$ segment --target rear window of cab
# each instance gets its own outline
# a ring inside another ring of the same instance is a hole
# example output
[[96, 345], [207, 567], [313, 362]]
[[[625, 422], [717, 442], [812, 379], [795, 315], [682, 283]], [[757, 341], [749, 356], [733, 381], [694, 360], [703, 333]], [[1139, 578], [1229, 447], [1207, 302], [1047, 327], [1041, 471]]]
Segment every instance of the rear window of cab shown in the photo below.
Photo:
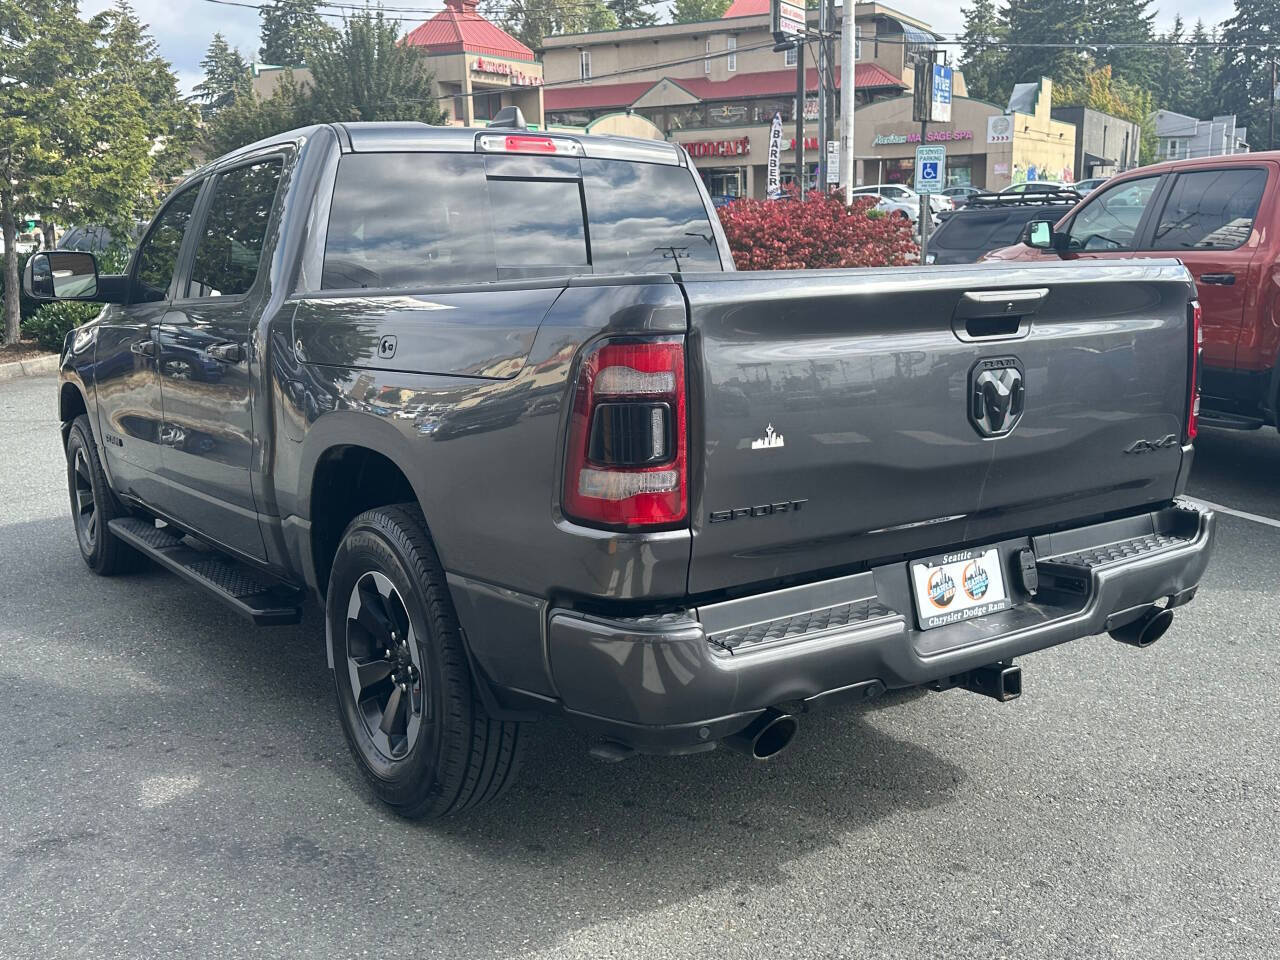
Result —
[[340, 160], [327, 231], [322, 278], [323, 289], [403, 288], [575, 274], [663, 273], [722, 269], [714, 235], [692, 171], [684, 167], [616, 160], [417, 153], [349, 154]]

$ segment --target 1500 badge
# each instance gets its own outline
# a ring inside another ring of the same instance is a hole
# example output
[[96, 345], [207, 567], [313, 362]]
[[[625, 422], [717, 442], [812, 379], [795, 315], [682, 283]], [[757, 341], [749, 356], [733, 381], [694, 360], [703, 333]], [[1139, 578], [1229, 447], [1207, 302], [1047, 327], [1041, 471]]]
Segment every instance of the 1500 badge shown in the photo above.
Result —
[[800, 511], [808, 501], [804, 499], [799, 499], [724, 510], [712, 511], [709, 518], [711, 523], [722, 522], [744, 518], [769, 516], [776, 514]]

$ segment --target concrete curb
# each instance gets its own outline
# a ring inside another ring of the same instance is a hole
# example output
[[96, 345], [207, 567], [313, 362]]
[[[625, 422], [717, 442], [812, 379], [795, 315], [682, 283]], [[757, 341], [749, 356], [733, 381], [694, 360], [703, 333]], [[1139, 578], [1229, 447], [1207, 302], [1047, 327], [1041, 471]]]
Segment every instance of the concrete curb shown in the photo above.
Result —
[[42, 356], [24, 360], [0, 364], [0, 382], [19, 378], [57, 372], [59, 368], [59, 354], [49, 354]]

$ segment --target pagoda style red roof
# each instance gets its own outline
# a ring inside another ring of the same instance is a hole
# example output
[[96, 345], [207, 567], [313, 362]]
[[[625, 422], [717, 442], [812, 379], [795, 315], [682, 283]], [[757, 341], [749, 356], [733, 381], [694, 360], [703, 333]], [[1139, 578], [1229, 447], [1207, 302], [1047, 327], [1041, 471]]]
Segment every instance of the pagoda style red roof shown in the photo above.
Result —
[[721, 17], [725, 19], [736, 17], [771, 14], [771, 5], [770, 0], [734, 0]]
[[533, 62], [537, 60], [531, 49], [476, 12], [477, 0], [445, 0], [445, 9], [406, 35], [403, 41], [408, 45], [420, 47], [432, 54], [466, 52]]
[[[794, 70], [784, 69], [737, 76], [723, 81], [712, 81], [702, 77], [683, 78], [673, 77], [666, 78], [702, 101], [796, 94], [796, 74]], [[654, 80], [616, 84], [564, 87], [549, 87], [544, 90], [544, 107], [545, 111], [628, 107], [655, 85]], [[907, 89], [903, 82], [875, 63], [860, 63], [855, 66], [855, 83], [859, 90], [888, 88]], [[806, 71], [806, 90], [816, 92], [818, 88], [817, 71], [811, 68]], [[840, 69], [835, 70], [836, 87], [840, 88]]]

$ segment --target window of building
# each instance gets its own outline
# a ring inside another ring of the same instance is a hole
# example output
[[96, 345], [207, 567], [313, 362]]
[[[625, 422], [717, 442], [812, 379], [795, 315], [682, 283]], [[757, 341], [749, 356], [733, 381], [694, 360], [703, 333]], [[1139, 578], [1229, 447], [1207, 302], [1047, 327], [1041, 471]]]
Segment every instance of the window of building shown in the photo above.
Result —
[[1268, 175], [1261, 169], [1236, 168], [1198, 171], [1178, 175], [1156, 226], [1151, 248], [1157, 250], [1230, 250], [1242, 246], [1250, 236]]
[[580, 80], [590, 80], [592, 75], [591, 68], [591, 54], [589, 50], [581, 50], [579, 55], [580, 67]]
[[186, 296], [194, 298], [240, 295], [249, 292], [257, 275], [282, 169], [282, 161], [276, 159], [237, 168], [219, 175], [196, 250]]
[[736, 37], [731, 36], [727, 38], [727, 50], [731, 51], [727, 57], [727, 69], [730, 73], [736, 71], [737, 64], [736, 55], [737, 41]]
[[1181, 144], [1179, 139], [1175, 138], [1170, 138], [1166, 140], [1165, 149], [1165, 156], [1169, 159], [1177, 159], [1180, 155], [1180, 148]]
[[784, 54], [784, 62], [786, 66], [796, 66], [797, 62], [797, 48], [794, 46], [787, 48]]
[[711, 38], [706, 38], [705, 44], [704, 74], [711, 74], [711, 60], [710, 55], [712, 51], [712, 42]]
[[472, 100], [473, 116], [476, 121], [482, 120], [486, 121], [494, 119], [502, 108], [502, 94], [498, 93], [473, 94]]
[[861, 38], [862, 34], [860, 26], [855, 26], [854, 57], [855, 60], [862, 60], [862, 43]]

